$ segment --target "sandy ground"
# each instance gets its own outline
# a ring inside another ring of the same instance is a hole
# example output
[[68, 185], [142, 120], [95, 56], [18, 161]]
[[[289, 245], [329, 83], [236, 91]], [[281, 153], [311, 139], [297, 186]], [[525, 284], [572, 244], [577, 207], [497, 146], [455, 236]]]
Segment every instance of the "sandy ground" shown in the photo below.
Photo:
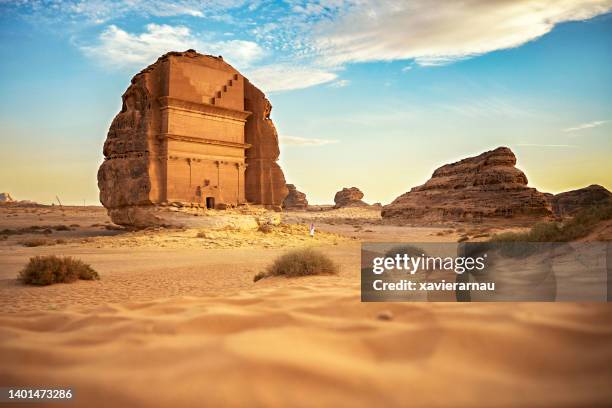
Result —
[[[456, 241], [459, 237], [489, 234], [486, 227], [403, 227], [383, 224], [374, 212], [286, 213], [286, 225], [268, 234], [257, 232], [180, 230], [123, 231], [113, 228], [101, 207], [1, 210], [0, 218], [0, 262], [0, 386], [48, 385], [73, 387], [79, 406], [155, 407], [172, 406], [537, 406], [607, 406], [612, 403], [612, 308], [605, 304], [520, 304], [361, 303], [359, 296], [359, 254], [361, 241]], [[43, 254], [73, 255], [89, 263], [101, 274], [101, 281], [26, 288], [15, 277], [31, 256]], [[253, 283], [253, 276], [289, 248], [315, 245], [340, 265], [339, 275], [293, 279], [271, 278]], [[35, 225], [51, 227], [51, 233], [35, 232], [22, 230]], [[315, 221], [317, 235], [310, 239], [304, 225]], [[27, 248], [23, 243], [44, 238], [45, 245]], [[57, 225], [68, 225], [69, 231], [54, 230]]]

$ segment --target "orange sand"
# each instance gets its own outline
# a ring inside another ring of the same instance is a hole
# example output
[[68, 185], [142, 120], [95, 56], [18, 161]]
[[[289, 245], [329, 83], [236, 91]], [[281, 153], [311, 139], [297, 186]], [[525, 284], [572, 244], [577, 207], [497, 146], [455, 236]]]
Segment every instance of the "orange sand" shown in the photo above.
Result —
[[[612, 308], [607, 304], [480, 304], [394, 303], [364, 304], [359, 301], [359, 241], [350, 238], [380, 240], [392, 234], [405, 240], [456, 240], [459, 232], [436, 234], [444, 229], [365, 225], [357, 231], [348, 223], [321, 224], [318, 229], [331, 232], [300, 244], [299, 237], [268, 236], [270, 247], [241, 245], [228, 238], [220, 239], [237, 245], [215, 249], [193, 244], [193, 236], [177, 237], [172, 245], [143, 244], [151, 239], [165, 241], [154, 233], [137, 233], [119, 246], [100, 234], [116, 234], [120, 243], [126, 232], [100, 229], [82, 221], [89, 217], [105, 219], [95, 208], [87, 212], [70, 209], [63, 217], [55, 213], [0, 217], [0, 229], [16, 227], [17, 218], [25, 225], [38, 223], [57, 224], [46, 217], [83, 225], [71, 231], [50, 234], [71, 241], [66, 244], [28, 248], [16, 244], [24, 236], [9, 236], [0, 246], [0, 385], [65, 386], [75, 389], [77, 406], [155, 407], [176, 406], [513, 406], [606, 406], [612, 402]], [[30, 256], [49, 253], [78, 256], [99, 270], [102, 280], [38, 288], [21, 286], [14, 277]], [[302, 245], [316, 245], [341, 265], [340, 275], [293, 279], [271, 278], [252, 283], [252, 276], [287, 249]], [[93, 241], [80, 242], [87, 235]]]

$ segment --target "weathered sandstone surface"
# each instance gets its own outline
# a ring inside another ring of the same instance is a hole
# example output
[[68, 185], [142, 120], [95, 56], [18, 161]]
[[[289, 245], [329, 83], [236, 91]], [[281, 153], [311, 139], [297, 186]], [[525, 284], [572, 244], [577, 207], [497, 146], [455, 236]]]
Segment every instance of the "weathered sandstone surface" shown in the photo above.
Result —
[[517, 158], [508, 147], [500, 147], [494, 150], [450, 164], [445, 165], [435, 170], [431, 178], [425, 183], [396, 198], [392, 203], [383, 207], [382, 216], [387, 219], [391, 218], [414, 221], [464, 221], [501, 218], [541, 218], [551, 215], [550, 205], [546, 196], [534, 188], [527, 187], [527, 178], [523, 172], [515, 167]]
[[10, 193], [4, 192], [2, 193], [0, 193], [0, 203], [11, 203], [15, 201], [11, 196]]
[[308, 202], [305, 193], [298, 191], [295, 185], [291, 184], [287, 184], [288, 194], [283, 203], [283, 208], [291, 210], [304, 210], [308, 208]]
[[361, 200], [364, 196], [363, 192], [356, 187], [351, 187], [349, 188], [344, 188], [336, 193], [334, 198], [335, 206], [334, 208], [352, 207], [365, 206], [369, 205]]
[[111, 124], [103, 150], [105, 159], [98, 172], [100, 200], [116, 224], [144, 227], [167, 223], [164, 207], [173, 203], [210, 209], [233, 207], [249, 203], [279, 210], [287, 192], [283, 173], [277, 163], [279, 153], [277, 133], [270, 118], [271, 106], [263, 93], [220, 57], [199, 54], [192, 49], [185, 52], [170, 52], [136, 75], [123, 96], [123, 106]]
[[594, 184], [584, 188], [565, 192], [554, 195], [551, 199], [552, 208], [556, 216], [562, 216], [571, 215], [582, 209], [599, 205], [608, 204], [612, 202], [612, 193], [602, 186]]

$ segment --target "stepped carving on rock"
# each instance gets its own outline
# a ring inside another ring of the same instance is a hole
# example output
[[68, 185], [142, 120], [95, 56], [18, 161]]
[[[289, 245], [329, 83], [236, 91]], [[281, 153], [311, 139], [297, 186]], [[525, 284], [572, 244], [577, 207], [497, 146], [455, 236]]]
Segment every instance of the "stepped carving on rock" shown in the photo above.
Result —
[[288, 194], [283, 202], [283, 208], [290, 210], [304, 210], [308, 208], [308, 202], [306, 198], [306, 194], [297, 190], [296, 186], [292, 184], [287, 184]]
[[118, 224], [143, 227], [165, 223], [160, 208], [175, 203], [174, 207], [223, 208], [249, 203], [279, 210], [287, 192], [283, 173], [276, 162], [279, 156], [278, 139], [274, 126], [270, 118], [271, 106], [263, 93], [220, 57], [199, 54], [192, 49], [185, 52], [170, 52], [133, 77], [130, 85], [122, 97], [122, 109], [112, 121], [103, 150], [105, 160], [98, 171], [98, 183], [101, 203], [106, 207], [112, 220]]
[[543, 218], [551, 215], [550, 204], [545, 194], [527, 186], [527, 178], [523, 172], [515, 167], [517, 158], [508, 147], [499, 147], [500, 148], [438, 168], [427, 182], [398, 197], [390, 204], [383, 207], [382, 216], [387, 219], [392, 218], [413, 221], [476, 221], [484, 219], [507, 218]]
[[554, 213], [558, 216], [565, 216], [574, 214], [578, 211], [586, 208], [600, 205], [604, 205], [612, 203], [612, 193], [602, 186], [594, 184], [584, 188], [565, 192], [554, 195], [551, 200]]

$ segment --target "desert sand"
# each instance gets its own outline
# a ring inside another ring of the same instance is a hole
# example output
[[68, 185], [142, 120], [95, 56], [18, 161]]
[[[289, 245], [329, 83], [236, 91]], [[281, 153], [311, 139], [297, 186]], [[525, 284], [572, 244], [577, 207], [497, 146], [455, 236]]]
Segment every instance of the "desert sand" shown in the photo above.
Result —
[[[488, 406], [576, 406], [608, 406], [612, 400], [612, 308], [607, 304], [545, 304], [361, 303], [359, 293], [360, 241], [455, 241], [465, 234], [475, 237], [492, 233], [495, 227], [448, 226], [415, 227], [386, 224], [380, 220], [380, 211], [359, 208], [283, 214], [285, 225], [268, 234], [254, 231], [204, 231], [193, 229], [157, 229], [129, 231], [112, 226], [103, 207], [48, 207], [44, 208], [1, 208], [0, 218], [0, 236], [0, 276], [0, 384], [26, 386], [52, 385], [74, 388], [77, 406], [157, 407], [168, 406]], [[15, 277], [30, 257], [43, 254], [71, 255], [90, 263], [102, 276], [100, 281], [37, 287], [23, 286]], [[339, 275], [298, 278], [269, 278], [253, 283], [253, 277], [287, 249], [314, 245], [340, 265]], [[14, 233], [33, 226], [68, 226], [69, 231], [56, 230]], [[27, 247], [23, 244], [32, 239], [45, 239], [45, 246]], [[308, 237], [307, 226], [312, 221], [318, 226], [315, 238]]]

